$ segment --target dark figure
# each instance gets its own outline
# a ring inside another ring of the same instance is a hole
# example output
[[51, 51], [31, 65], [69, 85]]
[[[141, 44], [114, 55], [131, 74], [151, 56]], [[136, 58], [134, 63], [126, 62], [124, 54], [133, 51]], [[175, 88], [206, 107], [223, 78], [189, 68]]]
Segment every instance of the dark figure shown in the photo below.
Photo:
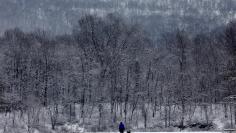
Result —
[[125, 129], [125, 127], [123, 123], [121, 122], [120, 121], [119, 128], [120, 133], [124, 133]]
[[130, 129], [129, 131], [128, 129], [127, 133], [131, 133]]

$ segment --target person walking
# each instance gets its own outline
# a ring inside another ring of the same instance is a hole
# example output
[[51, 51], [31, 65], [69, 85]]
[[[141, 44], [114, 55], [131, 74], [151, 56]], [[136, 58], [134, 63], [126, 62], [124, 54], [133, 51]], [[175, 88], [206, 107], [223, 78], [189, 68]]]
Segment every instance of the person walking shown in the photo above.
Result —
[[119, 131], [120, 133], [124, 133], [125, 129], [125, 127], [123, 123], [121, 122], [120, 121], [119, 127]]

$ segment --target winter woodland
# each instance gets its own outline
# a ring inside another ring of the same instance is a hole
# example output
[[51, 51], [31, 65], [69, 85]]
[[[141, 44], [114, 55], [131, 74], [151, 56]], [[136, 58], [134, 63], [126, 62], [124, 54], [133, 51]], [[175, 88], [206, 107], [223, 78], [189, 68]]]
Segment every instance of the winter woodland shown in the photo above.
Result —
[[225, 129], [236, 129], [236, 19], [236, 2], [232, 0], [198, 0], [152, 0], [148, 1], [140, 0], [103, 0], [51, 1], [39, 0], [33, 4], [29, 0], [9, 1], [0, 0], [0, 65], [0, 133], [64, 133], [104, 131], [118, 131], [118, 124], [123, 121], [127, 130], [136, 131], [221, 131]]

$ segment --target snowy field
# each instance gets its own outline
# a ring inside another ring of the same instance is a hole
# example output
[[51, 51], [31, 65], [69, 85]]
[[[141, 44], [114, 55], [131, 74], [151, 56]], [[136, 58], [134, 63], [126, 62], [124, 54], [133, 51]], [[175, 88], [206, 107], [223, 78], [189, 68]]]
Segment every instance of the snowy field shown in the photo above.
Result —
[[[23, 114], [21, 112], [17, 111], [10, 113], [4, 114], [6, 113], [0, 113], [0, 133], [73, 133], [88, 132], [92, 133], [98, 131], [97, 126], [98, 128], [98, 112], [96, 108], [91, 113], [91, 107], [86, 105], [86, 114], [84, 123], [83, 123], [80, 112], [80, 107], [78, 104], [76, 107], [76, 117], [73, 122], [69, 122], [66, 114], [58, 116], [57, 121], [59, 124], [56, 125], [55, 130], [52, 130], [51, 122], [49, 114], [47, 109], [36, 109], [28, 111]], [[176, 133], [181, 130], [178, 128], [173, 126], [166, 128], [163, 127], [163, 121], [160, 121], [160, 119], [163, 119], [162, 116], [158, 115], [154, 118], [150, 115], [148, 115], [148, 126], [146, 130], [143, 126], [143, 122], [142, 117], [139, 110], [137, 110], [134, 115], [134, 119], [128, 123], [125, 124], [128, 130], [130, 129], [132, 133], [145, 131], [146, 132], [154, 132], [161, 131], [158, 133], [166, 133], [171, 132]], [[184, 132], [188, 132], [197, 131], [195, 133], [203, 133], [205, 130], [214, 133], [220, 133], [223, 129], [228, 128], [229, 123], [229, 119], [225, 119], [224, 116], [223, 109], [221, 105], [215, 105], [213, 113], [209, 113], [209, 121], [213, 123], [213, 127], [209, 129], [192, 128], [188, 127], [180, 131]], [[103, 131], [112, 133], [117, 130], [118, 132], [118, 127], [119, 121], [124, 120], [118, 114], [117, 119], [117, 123], [113, 123], [107, 118], [111, 117], [109, 113], [109, 107], [107, 107], [107, 110], [104, 110], [103, 119], [103, 126], [105, 125]], [[203, 111], [202, 113], [200, 108], [197, 108], [193, 115], [191, 115], [191, 122], [194, 123], [198, 122], [203, 123], [205, 120], [205, 115]], [[189, 117], [186, 113], [186, 121], [185, 125], [189, 123]], [[173, 119], [172, 123], [178, 123], [178, 119]], [[157, 114], [161, 113], [157, 111]], [[176, 111], [176, 115], [179, 113]], [[147, 113], [151, 114], [151, 112]]]
[[[131, 132], [134, 133], [171, 133], [169, 132]], [[221, 132], [187, 132], [190, 133], [223, 133]], [[120, 133], [118, 132], [105, 132], [108, 133]], [[173, 133], [184, 133], [182, 132], [170, 132]], [[94, 132], [85, 132], [88, 133], [96, 133]], [[98, 133], [106, 133], [104, 132], [95, 132]]]

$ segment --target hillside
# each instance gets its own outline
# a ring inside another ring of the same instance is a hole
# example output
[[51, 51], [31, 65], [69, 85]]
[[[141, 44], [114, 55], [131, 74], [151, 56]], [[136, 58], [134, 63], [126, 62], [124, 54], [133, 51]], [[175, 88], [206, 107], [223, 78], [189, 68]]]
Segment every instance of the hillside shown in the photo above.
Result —
[[39, 28], [59, 34], [69, 33], [81, 15], [90, 13], [103, 16], [108, 13], [117, 12], [125, 17], [134, 18], [131, 20], [137, 21], [146, 26], [150, 30], [154, 30], [151, 32], [159, 32], [168, 29], [172, 29], [173, 26], [186, 27], [190, 24], [192, 28], [196, 26], [202, 25], [203, 29], [210, 26], [210, 28], [217, 26], [229, 20], [230, 18], [235, 17], [236, 9], [236, 1], [232, 0], [158, 0], [58, 0], [54, 1], [50, 0], [29, 0], [31, 1], [23, 0], [0, 0], [0, 21], [1, 33], [7, 29], [11, 28], [18, 27], [26, 31], [34, 30]]

